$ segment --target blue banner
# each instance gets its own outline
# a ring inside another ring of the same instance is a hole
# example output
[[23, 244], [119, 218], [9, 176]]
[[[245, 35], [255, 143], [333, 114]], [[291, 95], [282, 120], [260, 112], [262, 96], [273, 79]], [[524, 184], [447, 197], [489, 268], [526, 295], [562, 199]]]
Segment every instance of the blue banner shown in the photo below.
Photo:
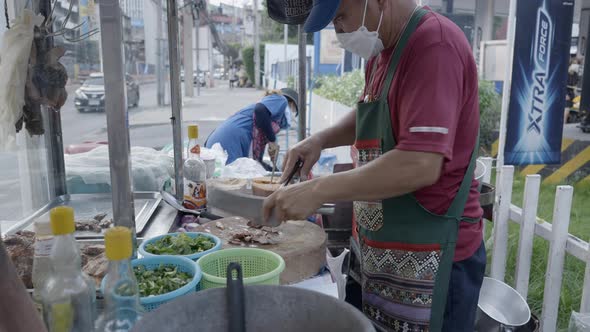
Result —
[[516, 31], [514, 45], [514, 55], [505, 149], [504, 154], [505, 159], [504, 163], [508, 165], [557, 164], [561, 163], [561, 146], [563, 129], [567, 72], [573, 19], [574, 1], [552, 0], [527, 0], [517, 2]]

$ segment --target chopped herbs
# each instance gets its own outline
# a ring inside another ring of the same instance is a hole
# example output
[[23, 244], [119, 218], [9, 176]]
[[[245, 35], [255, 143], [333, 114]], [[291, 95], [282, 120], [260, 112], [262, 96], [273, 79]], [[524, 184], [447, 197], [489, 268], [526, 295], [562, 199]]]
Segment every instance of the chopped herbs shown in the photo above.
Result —
[[180, 288], [187, 284], [191, 281], [192, 276], [187, 273], [179, 271], [177, 267], [168, 265], [161, 265], [157, 268], [153, 270], [147, 270], [142, 264], [133, 268], [138, 282], [138, 284], [141, 297], [155, 296], [171, 292]]
[[215, 242], [211, 239], [203, 235], [199, 235], [195, 238], [183, 233], [176, 235], [168, 235], [152, 243], [148, 244], [145, 248], [148, 253], [159, 255], [189, 255], [205, 251], [211, 249], [215, 246]]

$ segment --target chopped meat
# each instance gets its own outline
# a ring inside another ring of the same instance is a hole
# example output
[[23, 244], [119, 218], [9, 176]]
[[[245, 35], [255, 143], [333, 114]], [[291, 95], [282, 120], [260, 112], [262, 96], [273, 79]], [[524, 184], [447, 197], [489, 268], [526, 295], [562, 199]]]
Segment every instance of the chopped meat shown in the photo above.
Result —
[[226, 229], [225, 228], [225, 226], [220, 222], [216, 222], [215, 226], [219, 229], [222, 230]]
[[12, 261], [16, 269], [17, 273], [25, 285], [25, 287], [29, 289], [33, 288], [32, 279], [32, 269], [34, 253], [34, 232], [22, 231], [17, 233], [14, 235], [8, 236], [4, 241], [8, 254]]
[[[32, 278], [32, 270], [34, 255], [34, 232], [22, 231], [6, 237], [4, 241], [6, 247], [9, 255], [16, 269], [18, 274], [27, 289], [33, 289]], [[104, 245], [89, 245], [81, 247], [81, 259], [84, 272], [94, 278], [98, 286], [106, 273], [108, 265], [104, 252]]]
[[103, 219], [105, 219], [107, 215], [107, 213], [100, 213], [102, 214], [98, 214], [93, 217], [93, 219], [99, 222], [103, 221]]
[[278, 231], [270, 227], [265, 226], [258, 228], [250, 226], [248, 229], [239, 230], [234, 232], [229, 242], [232, 244], [263, 244], [261, 245], [277, 244], [280, 240], [282, 234]]
[[95, 215], [95, 219], [82, 221], [78, 221], [74, 224], [76, 224], [76, 231], [87, 231], [99, 233], [102, 232], [103, 229], [110, 228], [113, 223], [111, 219], [105, 219], [103, 218], [99, 220], [98, 220]]
[[252, 221], [248, 221], [247, 225], [249, 226], [247, 227], [258, 229], [260, 229], [264, 226], [257, 224], [253, 223]]
[[93, 257], [89, 257], [87, 263], [82, 267], [83, 272], [87, 274], [95, 280], [97, 286], [99, 287], [102, 279], [106, 275], [108, 268], [108, 261], [105, 254], [101, 253], [100, 255]]
[[100, 245], [96, 244], [98, 245], [89, 245], [82, 248], [82, 250], [81, 250], [83, 255], [92, 256], [97, 256], [101, 254], [105, 251], [105, 247], [104, 245]]

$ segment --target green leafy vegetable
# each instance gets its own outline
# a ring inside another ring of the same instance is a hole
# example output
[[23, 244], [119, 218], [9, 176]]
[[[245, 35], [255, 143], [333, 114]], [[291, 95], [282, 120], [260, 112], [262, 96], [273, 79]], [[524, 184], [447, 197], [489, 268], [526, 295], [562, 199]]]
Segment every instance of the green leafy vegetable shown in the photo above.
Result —
[[197, 253], [212, 249], [215, 245], [213, 240], [203, 235], [199, 235], [193, 238], [183, 233], [176, 235], [168, 235], [150, 244], [146, 245], [146, 252], [157, 255], [188, 255]]
[[188, 273], [178, 271], [177, 267], [161, 265], [157, 268], [153, 270], [146, 269], [145, 266], [140, 265], [133, 268], [138, 282], [138, 284], [141, 297], [155, 296], [171, 292], [182, 287], [190, 282], [192, 278]]

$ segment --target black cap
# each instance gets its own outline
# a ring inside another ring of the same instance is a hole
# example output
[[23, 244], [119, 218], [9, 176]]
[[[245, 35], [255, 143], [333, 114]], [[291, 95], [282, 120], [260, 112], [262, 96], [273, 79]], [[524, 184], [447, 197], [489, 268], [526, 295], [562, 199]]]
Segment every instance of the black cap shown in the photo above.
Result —
[[298, 105], [299, 101], [299, 97], [298, 93], [294, 90], [290, 88], [282, 88], [281, 91], [282, 95], [286, 97], [289, 101], [291, 101], [295, 104], [296, 108], [296, 113], [300, 112], [299, 111], [299, 107]]
[[342, 0], [313, 0], [313, 7], [310, 12], [305, 23], [304, 28], [306, 33], [316, 32], [321, 30], [327, 26], [334, 18]]
[[312, 0], [267, 0], [267, 8], [269, 17], [274, 20], [282, 24], [297, 25], [305, 23], [313, 4]]

